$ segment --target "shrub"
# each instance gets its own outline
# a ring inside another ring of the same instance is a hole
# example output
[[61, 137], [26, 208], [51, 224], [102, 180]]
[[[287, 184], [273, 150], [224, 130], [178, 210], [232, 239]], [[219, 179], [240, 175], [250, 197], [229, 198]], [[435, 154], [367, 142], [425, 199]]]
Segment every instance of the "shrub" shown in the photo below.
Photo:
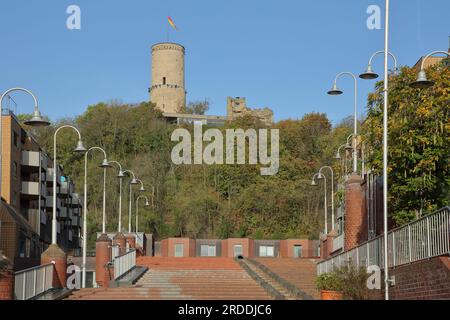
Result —
[[316, 278], [316, 285], [318, 289], [318, 290], [337, 291], [342, 291], [343, 287], [343, 285], [342, 278], [335, 272], [331, 272], [333, 273], [325, 273], [321, 275]]

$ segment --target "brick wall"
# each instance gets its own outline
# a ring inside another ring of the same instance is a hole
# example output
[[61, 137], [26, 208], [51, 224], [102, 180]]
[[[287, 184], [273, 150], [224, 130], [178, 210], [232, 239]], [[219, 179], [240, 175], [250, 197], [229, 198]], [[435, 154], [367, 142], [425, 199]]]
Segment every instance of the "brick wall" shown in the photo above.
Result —
[[14, 282], [14, 274], [10, 271], [1, 271], [0, 269], [0, 301], [3, 300], [12, 300], [13, 298]]
[[395, 276], [396, 285], [390, 288], [390, 300], [425, 300], [450, 299], [450, 257], [446, 257], [438, 257], [399, 267], [390, 270], [390, 276]]

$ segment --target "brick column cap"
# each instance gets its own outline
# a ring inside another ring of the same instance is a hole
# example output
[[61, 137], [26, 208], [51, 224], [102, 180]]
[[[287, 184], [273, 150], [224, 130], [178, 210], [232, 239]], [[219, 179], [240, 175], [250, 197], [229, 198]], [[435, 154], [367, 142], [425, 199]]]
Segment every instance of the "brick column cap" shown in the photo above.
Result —
[[95, 241], [98, 242], [111, 242], [111, 238], [110, 240], [107, 234], [101, 234], [101, 236]]
[[51, 244], [42, 254], [41, 256], [55, 258], [65, 258], [66, 256], [66, 254], [62, 248], [57, 244]]
[[119, 232], [114, 236], [113, 240], [119, 240], [126, 239], [125, 235], [121, 232]]
[[352, 174], [348, 179], [346, 182], [346, 184], [351, 184], [356, 183], [361, 184], [365, 181], [363, 179], [360, 175], [354, 174]]

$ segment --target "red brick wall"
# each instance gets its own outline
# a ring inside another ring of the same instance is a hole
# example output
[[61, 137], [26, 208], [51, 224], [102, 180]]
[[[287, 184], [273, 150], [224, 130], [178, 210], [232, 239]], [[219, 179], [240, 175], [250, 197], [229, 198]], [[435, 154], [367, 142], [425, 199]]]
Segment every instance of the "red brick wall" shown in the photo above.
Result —
[[390, 270], [390, 277], [395, 275], [395, 286], [390, 288], [390, 299], [395, 300], [425, 300], [450, 299], [450, 257], [438, 257], [399, 267]]
[[253, 255], [253, 240], [246, 238], [229, 238], [231, 239], [223, 240], [222, 243], [222, 256], [225, 257], [233, 258], [234, 256], [234, 245], [242, 245], [242, 252], [244, 257], [252, 257]]
[[165, 239], [161, 241], [161, 245], [160, 256], [163, 257], [168, 257], [168, 239]]
[[313, 241], [309, 240], [301, 239], [289, 239], [285, 240], [281, 240], [280, 243], [280, 257], [283, 258], [293, 258], [294, 254], [294, 253], [293, 249], [295, 245], [301, 245], [302, 247], [302, 258], [312, 258], [317, 256], [317, 251], [316, 253], [314, 249], [314, 245]]
[[13, 300], [14, 282], [14, 274], [10, 271], [0, 271], [0, 301], [3, 300]]
[[346, 184], [345, 189], [345, 242], [344, 246], [346, 251], [350, 250], [356, 247], [357, 245], [367, 241], [367, 220], [364, 189], [362, 185], [363, 181], [360, 176], [354, 175], [349, 178]]
[[186, 257], [194, 257], [195, 255], [195, 240], [187, 238], [170, 238], [168, 239], [167, 240], [167, 256], [170, 257], [174, 257], [175, 255], [175, 245], [178, 244], [183, 244], [183, 256]]

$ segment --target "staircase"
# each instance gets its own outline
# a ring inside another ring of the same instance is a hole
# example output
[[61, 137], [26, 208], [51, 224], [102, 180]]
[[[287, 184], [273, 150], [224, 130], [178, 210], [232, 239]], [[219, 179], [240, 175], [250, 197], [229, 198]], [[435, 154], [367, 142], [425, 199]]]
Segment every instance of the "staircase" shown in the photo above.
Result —
[[267, 275], [267, 276], [280, 285], [292, 295], [296, 296], [299, 299], [319, 299], [320, 296], [315, 284], [316, 275], [317, 275], [316, 263], [317, 261], [313, 259], [298, 259], [280, 258], [276, 259], [270, 258], [254, 258], [249, 260], [252, 265], [254, 265], [254, 268], [259, 269]]
[[136, 264], [150, 268], [132, 288], [111, 288], [85, 289], [74, 292], [75, 293], [67, 299], [72, 300], [139, 300], [143, 299], [150, 300], [268, 300], [273, 298], [241, 268], [237, 262], [229, 258], [177, 258], [139, 257]]

